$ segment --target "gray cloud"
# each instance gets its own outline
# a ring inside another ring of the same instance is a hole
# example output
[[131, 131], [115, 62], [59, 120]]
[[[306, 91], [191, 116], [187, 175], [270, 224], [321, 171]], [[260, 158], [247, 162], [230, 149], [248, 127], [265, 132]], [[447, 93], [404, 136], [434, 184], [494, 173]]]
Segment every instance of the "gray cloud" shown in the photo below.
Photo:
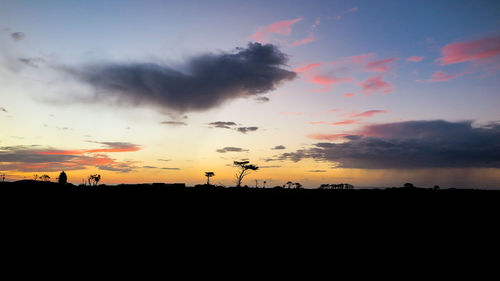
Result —
[[327, 172], [326, 170], [307, 170], [306, 172], [320, 173]]
[[22, 40], [25, 36], [25, 33], [21, 32], [14, 32], [10, 34], [10, 36], [13, 40], [18, 41]]
[[235, 126], [238, 125], [234, 122], [230, 121], [224, 122], [226, 121], [215, 121], [217, 122], [212, 122], [208, 124], [208, 125], [212, 126], [216, 128], [220, 128], [231, 129], [230, 125], [231, 126]]
[[231, 152], [245, 152], [249, 150], [247, 150], [242, 148], [236, 147], [225, 147], [221, 149], [217, 149], [216, 152], [222, 153]]
[[245, 135], [245, 133], [258, 130], [258, 127], [238, 127], [236, 130], [239, 132], [244, 133]]
[[432, 121], [413, 121], [366, 126], [361, 132], [362, 136], [353, 138], [343, 143], [317, 143], [311, 148], [298, 150], [291, 153], [283, 153], [280, 158], [297, 162], [305, 158], [311, 158], [323, 161], [330, 161], [340, 163], [338, 167], [351, 168], [378, 169], [448, 168], [500, 168], [500, 124], [496, 123], [481, 127], [473, 127], [471, 122], [450, 122], [438, 120]]
[[264, 103], [269, 101], [271, 100], [267, 97], [259, 96], [260, 97], [256, 97], [255, 100], [256, 102], [260, 103]]
[[169, 125], [176, 126], [186, 126], [187, 124], [186, 122], [178, 121], [164, 121], [159, 123]]
[[134, 105], [143, 104], [158, 106], [178, 112], [195, 111], [201, 111], [216, 107], [235, 98], [255, 97], [273, 90], [284, 81], [291, 80], [296, 77], [296, 73], [282, 68], [288, 60], [287, 55], [281, 52], [276, 46], [270, 44], [250, 43], [246, 48], [237, 48], [234, 53], [223, 53], [199, 55], [185, 62], [185, 66], [175, 69], [169, 66], [151, 63], [107, 64], [94, 64], [78, 67], [72, 67], [64, 66], [59, 68], [78, 80], [94, 87], [95, 91], [94, 97], [88, 102], [105, 101], [121, 104], [125, 103]]
[[24, 64], [31, 67], [36, 68], [38, 68], [40, 63], [44, 63], [42, 62], [46, 61], [42, 58], [30, 58], [27, 57], [23, 58], [19, 58], [18, 60]]
[[273, 148], [271, 149], [274, 150], [281, 150], [286, 149], [286, 147], [282, 145], [278, 145]]
[[170, 170], [180, 170], [180, 168], [165, 167], [163, 167], [159, 169]]
[[4, 107], [0, 107], [0, 111], [8, 113], [6, 112], [8, 112]]

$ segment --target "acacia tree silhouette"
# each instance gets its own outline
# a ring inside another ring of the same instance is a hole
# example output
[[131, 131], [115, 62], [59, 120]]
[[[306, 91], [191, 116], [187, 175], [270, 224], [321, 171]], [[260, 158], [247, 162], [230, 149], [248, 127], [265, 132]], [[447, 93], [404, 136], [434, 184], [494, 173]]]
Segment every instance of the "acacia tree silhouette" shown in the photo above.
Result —
[[236, 180], [236, 187], [241, 187], [241, 184], [244, 177], [249, 174], [252, 170], [255, 171], [259, 169], [259, 167], [250, 163], [249, 161], [234, 161], [232, 164], [238, 168], [238, 172], [235, 174]]
[[43, 175], [39, 177], [42, 181], [47, 182], [50, 180], [50, 176], [49, 176], [46, 174]]
[[215, 176], [214, 172], [205, 172], [205, 176], [207, 177], [207, 185], [210, 185], [209, 181], [210, 177], [211, 177]]

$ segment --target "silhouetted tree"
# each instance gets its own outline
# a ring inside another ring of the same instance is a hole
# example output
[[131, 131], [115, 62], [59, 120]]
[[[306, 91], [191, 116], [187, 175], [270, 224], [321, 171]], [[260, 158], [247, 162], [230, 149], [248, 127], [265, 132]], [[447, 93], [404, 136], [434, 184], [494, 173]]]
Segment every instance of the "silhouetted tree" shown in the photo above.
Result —
[[3, 172], [0, 176], [2, 180], [3, 183], [5, 180], [6, 175], [5, 175]]
[[440, 186], [438, 185], [436, 185], [432, 188], [435, 190], [440, 190]]
[[267, 181], [263, 181], [263, 188], [265, 188], [266, 182]]
[[101, 177], [101, 175], [99, 174], [95, 174], [93, 175], [89, 175], [88, 179], [89, 185], [93, 186], [97, 186], [99, 181], [100, 181]]
[[301, 189], [302, 187], [302, 185], [301, 184], [297, 182], [297, 183], [294, 184], [296, 189]]
[[234, 161], [234, 166], [238, 167], [238, 171], [235, 175], [236, 179], [236, 187], [241, 187], [241, 184], [243, 179], [246, 175], [250, 174], [250, 171], [255, 171], [259, 169], [259, 167], [255, 165], [251, 164], [249, 164], [249, 161]]
[[290, 189], [292, 184], [294, 184], [290, 181], [289, 180], [286, 184], [288, 189]]
[[65, 172], [63, 171], [62, 171], [59, 176], [58, 179], [58, 183], [61, 184], [66, 184], [67, 182], [67, 176]]
[[33, 177], [33, 178], [35, 181], [39, 178], [38, 174], [34, 174]]
[[215, 176], [214, 172], [205, 172], [205, 176], [207, 177], [207, 185], [210, 185], [209, 181], [210, 177], [211, 177]]
[[39, 177], [42, 181], [47, 182], [50, 180], [50, 176], [49, 176], [46, 174], [43, 175]]
[[411, 183], [405, 183], [404, 186], [404, 188], [414, 188], [414, 185]]

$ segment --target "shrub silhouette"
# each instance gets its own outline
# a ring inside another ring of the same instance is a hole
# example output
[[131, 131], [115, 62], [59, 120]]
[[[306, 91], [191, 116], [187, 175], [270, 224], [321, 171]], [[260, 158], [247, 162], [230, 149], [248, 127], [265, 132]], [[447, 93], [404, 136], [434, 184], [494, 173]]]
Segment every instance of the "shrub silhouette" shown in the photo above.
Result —
[[62, 171], [59, 176], [58, 179], [58, 183], [61, 184], [66, 184], [67, 182], [67, 176], [65, 172], [63, 171]]

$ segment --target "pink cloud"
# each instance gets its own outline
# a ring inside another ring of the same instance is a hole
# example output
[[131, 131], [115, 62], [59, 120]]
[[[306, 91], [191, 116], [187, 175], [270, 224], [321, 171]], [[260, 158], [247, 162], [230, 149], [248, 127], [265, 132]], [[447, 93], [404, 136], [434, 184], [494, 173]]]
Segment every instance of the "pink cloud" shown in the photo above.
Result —
[[362, 92], [366, 94], [366, 95], [370, 95], [374, 93], [375, 92], [377, 92], [385, 94], [389, 94], [393, 92], [394, 90], [394, 86], [388, 82], [384, 81], [383, 81], [381, 76], [377, 76], [375, 77], [371, 77], [367, 78], [364, 82], [360, 83], [360, 85], [362, 88]]
[[326, 122], [322, 121], [317, 121], [315, 122], [308, 122], [312, 125], [316, 125], [327, 124]]
[[291, 31], [291, 25], [303, 19], [300, 17], [295, 19], [289, 20], [279, 21], [271, 24], [267, 26], [261, 28], [251, 36], [254, 40], [261, 43], [265, 43], [269, 41], [269, 35], [273, 33], [276, 34], [285, 35], [289, 35]]
[[464, 74], [460, 73], [454, 74], [448, 74], [443, 71], [438, 71], [433, 74], [431, 79], [427, 80], [427, 82], [445, 82], [460, 76]]
[[344, 94], [344, 98], [345, 96], [346, 98], [355, 96], [355, 94], [353, 93], [348, 93]]
[[341, 139], [347, 136], [349, 136], [349, 134], [326, 134], [317, 133], [313, 134], [308, 134], [307, 137], [312, 139], [319, 140], [327, 140], [332, 141]]
[[500, 55], [500, 36], [488, 38], [472, 41], [464, 42], [460, 42], [449, 44], [443, 47], [441, 51], [442, 57], [436, 60], [441, 65], [446, 65], [459, 63], [469, 61], [483, 61], [490, 62], [496, 57]]
[[349, 78], [344, 78], [330, 77], [322, 75], [314, 75], [309, 81], [309, 82], [320, 85], [324, 86], [323, 89], [315, 90], [313, 91], [318, 92], [324, 92], [329, 90], [331, 86], [345, 82], [349, 82], [353, 80], [353, 78], [347, 77]]
[[355, 118], [356, 117], [372, 117], [373, 115], [378, 114], [386, 113], [389, 111], [385, 110], [370, 110], [361, 113], [352, 115], [351, 117]]
[[347, 119], [339, 122], [329, 123], [332, 125], [347, 125], [356, 123], [360, 120], [352, 119]]
[[333, 64], [343, 64], [350, 63], [359, 64], [366, 63], [366, 61], [375, 57], [375, 53], [372, 52], [367, 54], [362, 54], [354, 56], [347, 57], [346, 59], [338, 61], [330, 62]]
[[343, 109], [332, 109], [328, 110], [328, 113], [333, 113], [341, 111]]
[[302, 67], [298, 67], [294, 69], [292, 69], [296, 72], [306, 72], [314, 68], [321, 66], [324, 63], [319, 62], [319, 63], [312, 64], [308, 64], [308, 65]]
[[289, 45], [291, 47], [293, 47], [306, 44], [313, 42], [315, 39], [313, 35], [311, 34], [310, 36], [301, 40], [298, 40]]
[[424, 58], [423, 56], [419, 57], [420, 56], [411, 56], [407, 58], [407, 61], [415, 62], [419, 62], [423, 60]]
[[384, 72], [390, 70], [389, 66], [387, 64], [397, 60], [397, 58], [387, 58], [389, 59], [384, 59], [371, 62], [365, 65], [365, 69], [369, 71], [382, 72]]

